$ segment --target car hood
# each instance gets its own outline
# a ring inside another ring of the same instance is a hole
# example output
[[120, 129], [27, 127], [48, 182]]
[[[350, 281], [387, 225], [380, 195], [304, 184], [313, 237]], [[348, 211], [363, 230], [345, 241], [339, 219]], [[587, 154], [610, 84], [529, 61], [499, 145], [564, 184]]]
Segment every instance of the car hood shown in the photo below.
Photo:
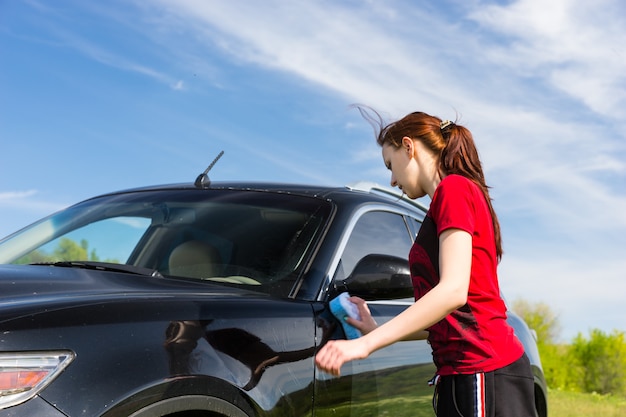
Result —
[[81, 305], [124, 299], [130, 301], [134, 299], [183, 297], [188, 296], [207, 298], [250, 297], [264, 297], [263, 294], [210, 283], [124, 273], [42, 265], [0, 265], [0, 287], [2, 291], [0, 298], [0, 321], [31, 312]]

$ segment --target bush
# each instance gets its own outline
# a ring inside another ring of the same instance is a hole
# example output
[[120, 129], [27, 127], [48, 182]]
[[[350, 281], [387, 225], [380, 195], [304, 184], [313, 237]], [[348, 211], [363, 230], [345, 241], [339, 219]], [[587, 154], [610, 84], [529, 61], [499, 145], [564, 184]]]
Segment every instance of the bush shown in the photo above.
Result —
[[558, 343], [560, 328], [558, 317], [547, 304], [541, 303], [532, 304], [522, 300], [516, 300], [512, 305], [512, 309], [526, 321], [530, 328], [535, 330], [538, 337], [538, 347], [547, 384], [552, 389], [589, 393], [610, 394], [626, 396], [626, 333], [619, 331], [607, 334], [597, 329], [591, 330], [588, 339], [579, 333], [570, 345]]
[[584, 392], [596, 392], [602, 394], [626, 395], [626, 338], [624, 332], [615, 331], [611, 334], [607, 334], [597, 329], [593, 329], [588, 340], [579, 333], [570, 347], [571, 354], [579, 368], [585, 369], [583, 374], [578, 377], [578, 382]]
[[556, 345], [552, 344], [538, 343], [538, 348], [542, 363], [545, 379], [549, 388], [564, 391], [583, 392], [582, 387], [579, 382], [584, 374], [584, 370], [572, 354], [570, 345]]

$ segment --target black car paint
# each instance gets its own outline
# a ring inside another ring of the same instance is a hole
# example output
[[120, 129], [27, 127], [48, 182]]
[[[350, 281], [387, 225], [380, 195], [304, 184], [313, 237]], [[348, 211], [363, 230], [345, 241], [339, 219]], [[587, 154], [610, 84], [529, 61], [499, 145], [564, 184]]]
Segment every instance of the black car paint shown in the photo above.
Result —
[[[310, 303], [278, 300], [256, 294], [216, 285], [201, 285], [162, 278], [132, 276], [102, 272], [97, 273], [40, 266], [30, 266], [16, 274], [2, 274], [4, 268], [16, 268], [0, 266], [0, 275], [9, 278], [10, 282], [2, 282], [0, 286], [28, 286], [29, 277], [44, 275], [45, 279], [67, 284], [42, 288], [39, 277], [31, 281], [39, 290], [29, 298], [14, 299], [11, 308], [19, 317], [0, 322], [4, 335], [1, 342], [2, 351], [40, 351], [43, 343], [47, 350], [67, 349], [79, 353], [77, 359], [41, 396], [51, 404], [63, 404], [61, 411], [69, 415], [100, 415], [132, 393], [134, 406], [143, 407], [153, 401], [154, 392], [160, 391], [164, 399], [186, 378], [177, 375], [194, 375], [190, 394], [207, 394], [201, 389], [213, 377], [213, 386], [222, 379], [249, 392], [261, 408], [272, 409], [282, 396], [293, 390], [305, 389], [314, 373], [313, 360], [315, 327], [313, 309]], [[263, 372], [254, 374], [263, 361], [269, 361], [272, 354], [285, 356], [272, 365], [286, 364], [290, 378], [281, 382], [272, 376], [271, 365], [259, 369]], [[173, 341], [172, 327], [180, 324], [198, 328]], [[222, 362], [222, 366], [205, 366], [193, 357], [196, 352]], [[249, 369], [232, 369], [235, 361]], [[93, 400], [87, 392], [97, 392], [99, 401]], [[142, 390], [148, 390], [147, 399], [140, 399]], [[107, 415], [119, 415], [113, 408]], [[262, 375], [265, 383], [258, 385]], [[127, 401], [123, 405], [127, 411], [129, 406]], [[68, 385], [79, 389], [68, 390]]]
[[[69, 416], [86, 415], [122, 416], [146, 407], [154, 402], [180, 395], [214, 395], [254, 415], [305, 415], [312, 412], [314, 393], [313, 376], [316, 372], [313, 361], [316, 344], [326, 336], [343, 337], [321, 302], [286, 301], [212, 284], [199, 284], [168, 279], [101, 272], [88, 274], [81, 270], [68, 270], [42, 266], [29, 266], [12, 274], [3, 274], [3, 269], [16, 270], [13, 266], [0, 266], [0, 276], [8, 276], [10, 280], [0, 283], [2, 287], [28, 286], [29, 278], [41, 274], [47, 279], [67, 284], [42, 286], [40, 277], [32, 280], [39, 290], [29, 297], [15, 298], [11, 307], [18, 317], [9, 320], [2, 314], [3, 337], [1, 343], [2, 351], [24, 351], [41, 350], [43, 340], [47, 350], [67, 349], [79, 353], [78, 359], [40, 396]], [[342, 385], [349, 378], [353, 396], [369, 394], [359, 385], [377, 374], [369, 359], [346, 367]], [[407, 364], [408, 355], [415, 356], [415, 351], [404, 349], [404, 356], [388, 350], [387, 355], [390, 369]], [[332, 380], [317, 386], [319, 402], [335, 403]], [[211, 360], [211, 367], [197, 359]], [[415, 384], [426, 385], [424, 377]], [[372, 306], [374, 312], [385, 307]]]
[[[190, 410], [211, 410], [225, 416], [258, 416], [351, 415], [366, 407], [375, 415], [386, 415], [401, 402], [430, 415], [428, 401], [433, 392], [426, 382], [434, 373], [429, 346], [424, 342], [402, 342], [375, 353], [370, 358], [345, 365], [340, 378], [333, 378], [314, 367], [314, 352], [328, 339], [344, 338], [342, 331], [326, 308], [328, 299], [340, 290], [331, 286], [332, 266], [355, 213], [372, 208], [410, 214], [416, 210], [402, 200], [342, 189], [262, 185], [255, 187], [256, 192], [276, 192], [310, 196], [332, 203], [333, 209], [323, 240], [301, 277], [303, 281], [296, 295], [290, 298], [280, 298], [228, 286], [182, 279], [40, 265], [32, 266], [0, 265], [0, 286], [3, 290], [0, 306], [0, 352], [19, 351], [68, 350], [76, 353], [76, 359], [39, 396], [20, 405], [0, 410], [0, 416], [123, 416], [148, 417]], [[372, 302], [369, 307], [380, 324], [407, 308], [406, 302]], [[180, 192], [194, 187], [178, 186], [160, 192]], [[247, 187], [229, 185], [223, 187], [245, 191]], [[538, 384], [545, 389], [538, 367]]]

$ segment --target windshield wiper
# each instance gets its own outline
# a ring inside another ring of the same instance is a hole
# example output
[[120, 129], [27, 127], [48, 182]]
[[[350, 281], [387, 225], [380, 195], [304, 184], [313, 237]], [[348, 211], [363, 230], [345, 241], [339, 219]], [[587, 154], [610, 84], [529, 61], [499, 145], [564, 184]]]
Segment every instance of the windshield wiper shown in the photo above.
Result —
[[58, 262], [40, 262], [30, 264], [32, 265], [38, 265], [59, 267], [76, 268], [102, 271], [127, 273], [145, 276], [162, 277], [161, 273], [156, 270], [148, 268], [131, 265], [113, 263], [89, 261], [60, 261]]

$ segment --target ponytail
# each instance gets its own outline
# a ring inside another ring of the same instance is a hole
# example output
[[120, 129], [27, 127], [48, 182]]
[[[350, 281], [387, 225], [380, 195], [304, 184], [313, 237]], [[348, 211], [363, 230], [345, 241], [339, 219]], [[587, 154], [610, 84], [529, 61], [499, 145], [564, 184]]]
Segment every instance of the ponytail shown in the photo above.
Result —
[[496, 253], [499, 261], [503, 255], [500, 225], [492, 204], [492, 200], [489, 193], [489, 188], [486, 183], [482, 167], [477, 150], [471, 133], [467, 128], [447, 121], [440, 124], [441, 135], [445, 145], [440, 154], [439, 163], [439, 173], [442, 178], [446, 175], [455, 174], [463, 176], [474, 182], [482, 191], [488, 205], [492, 218], [496, 248]]

